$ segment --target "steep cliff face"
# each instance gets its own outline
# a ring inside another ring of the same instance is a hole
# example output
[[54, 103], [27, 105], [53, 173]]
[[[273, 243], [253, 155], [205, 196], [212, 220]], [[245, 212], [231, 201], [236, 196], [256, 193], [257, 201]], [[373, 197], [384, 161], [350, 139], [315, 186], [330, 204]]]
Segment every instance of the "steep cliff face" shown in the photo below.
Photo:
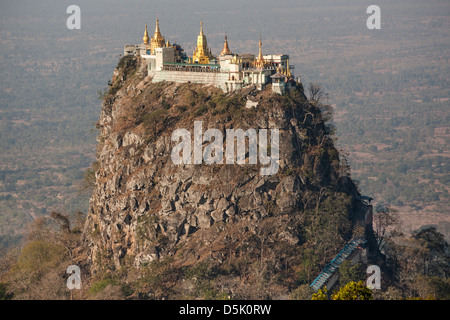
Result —
[[[153, 83], [145, 75], [145, 65], [132, 58], [123, 58], [116, 69], [97, 124], [99, 129], [96, 170], [96, 182], [90, 201], [90, 207], [84, 233], [89, 247], [94, 270], [111, 262], [112, 269], [127, 265], [141, 266], [171, 256], [179, 266], [191, 265], [206, 260], [219, 264], [248, 255], [260, 260], [270, 258], [280, 262], [280, 266], [274, 268], [293, 268], [292, 264], [286, 267], [286, 246], [297, 252], [309, 247], [322, 250], [323, 260], [358, 232], [355, 227], [357, 190], [341, 162], [320, 108], [307, 101], [301, 86], [284, 96], [272, 93], [270, 86], [261, 92], [250, 88], [233, 93], [225, 93], [211, 86], [170, 83]], [[170, 154], [179, 141], [172, 141], [174, 129], [185, 129], [193, 134], [195, 121], [202, 121], [202, 133], [211, 128], [218, 129], [225, 138], [227, 129], [279, 129], [279, 166], [275, 174], [262, 175], [260, 168], [266, 166], [259, 162], [255, 164], [175, 164]]]

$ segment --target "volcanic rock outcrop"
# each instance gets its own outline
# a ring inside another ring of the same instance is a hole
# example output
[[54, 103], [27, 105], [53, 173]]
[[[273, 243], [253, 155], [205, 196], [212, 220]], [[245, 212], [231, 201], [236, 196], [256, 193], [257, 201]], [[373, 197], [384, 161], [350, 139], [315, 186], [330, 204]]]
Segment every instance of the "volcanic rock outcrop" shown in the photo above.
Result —
[[[124, 57], [115, 71], [108, 91], [105, 95], [101, 113], [97, 126], [99, 130], [95, 182], [84, 232], [95, 271], [111, 261], [111, 268], [119, 268], [127, 263], [137, 267], [168, 257], [175, 259], [179, 265], [189, 265], [207, 259], [218, 264], [247, 255], [259, 258], [273, 257], [275, 268], [288, 268], [285, 248], [324, 248], [324, 261], [347, 241], [363, 232], [357, 223], [359, 212], [359, 193], [349, 176], [348, 171], [333, 143], [333, 131], [321, 104], [308, 101], [300, 84], [284, 95], [274, 94], [269, 86], [260, 92], [251, 87], [233, 93], [225, 93], [215, 87], [188, 83], [184, 84], [163, 82], [154, 83], [146, 75], [145, 66], [138, 58]], [[172, 133], [180, 127], [193, 133], [195, 121], [202, 121], [203, 132], [210, 128], [219, 129], [225, 138], [227, 129], [279, 129], [279, 166], [275, 175], [261, 175], [261, 164], [175, 164], [171, 158], [171, 152], [178, 141], [172, 141]]]

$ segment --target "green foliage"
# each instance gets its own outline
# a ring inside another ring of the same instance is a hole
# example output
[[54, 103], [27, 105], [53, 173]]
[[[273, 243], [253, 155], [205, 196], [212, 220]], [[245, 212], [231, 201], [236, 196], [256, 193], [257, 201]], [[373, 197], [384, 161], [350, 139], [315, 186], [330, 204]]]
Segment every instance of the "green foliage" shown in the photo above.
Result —
[[56, 244], [45, 242], [41, 240], [37, 240], [27, 243], [21, 251], [17, 263], [14, 268], [14, 271], [22, 272], [34, 275], [39, 276], [44, 272], [59, 265], [59, 264], [66, 259], [66, 250], [63, 246]]
[[121, 291], [124, 296], [124, 297], [128, 297], [132, 295], [135, 292], [133, 286], [129, 284], [125, 284], [121, 285]]
[[81, 238], [80, 228], [84, 223], [84, 216], [80, 213], [76, 214], [78, 218], [73, 223], [75, 227], [71, 228], [71, 222], [68, 216], [55, 211], [48, 217], [37, 217], [29, 227], [29, 231], [22, 248], [8, 252], [1, 260], [2, 270], [2, 279], [7, 285], [8, 289], [7, 296], [13, 294], [15, 299], [66, 299], [69, 293], [66, 286], [65, 279], [66, 269], [83, 255], [79, 246]]
[[105, 278], [94, 282], [89, 289], [89, 293], [94, 296], [99, 293], [103, 291], [107, 286], [112, 285], [116, 285], [117, 283], [117, 281], [112, 278]]
[[143, 121], [145, 125], [149, 127], [154, 126], [157, 124], [164, 122], [165, 116], [164, 118], [165, 110], [163, 109], [157, 109], [149, 113], [143, 115]]
[[422, 297], [409, 297], [404, 300], [407, 300], [415, 301], [424, 300], [436, 300], [435, 297], [431, 296], [428, 296], [424, 298]]
[[[108, 88], [106, 88], [102, 90], [97, 90], [98, 100], [99, 100], [103, 101], [108, 94]], [[110, 84], [110, 83], [111, 82], [107, 83]]]
[[414, 231], [413, 236], [416, 239], [423, 241], [431, 252], [433, 256], [445, 256], [449, 246], [442, 234], [438, 232], [436, 226], [428, 226], [419, 229], [419, 230]]
[[390, 273], [399, 279], [397, 286], [403, 291], [405, 296], [419, 296], [423, 298], [431, 295], [438, 299], [447, 299], [450, 295], [449, 283], [447, 277], [449, 266], [448, 244], [440, 233], [437, 232], [435, 227], [429, 226], [414, 232], [411, 238], [396, 236], [395, 241], [389, 241], [387, 245], [387, 261]]
[[316, 251], [312, 249], [305, 249], [302, 253], [300, 269], [297, 273], [297, 283], [302, 284], [310, 284], [316, 274], [320, 273], [319, 266], [319, 257]]
[[231, 113], [235, 117], [239, 117], [241, 113], [249, 110], [242, 110], [245, 104], [245, 100], [242, 96], [235, 94], [230, 95], [222, 92], [215, 92], [210, 95], [198, 90], [196, 91], [192, 90], [188, 90], [185, 94], [186, 103], [192, 107], [194, 107], [192, 112], [193, 116], [197, 117], [202, 115], [211, 110], [212, 115]]
[[4, 283], [0, 283], [0, 300], [11, 300], [13, 298], [13, 294], [8, 292], [7, 288], [7, 284]]
[[328, 293], [328, 291], [325, 287], [324, 289], [320, 289], [315, 293], [312, 294], [311, 300], [329, 300]]
[[169, 110], [171, 107], [171, 106], [166, 100], [166, 96], [164, 96], [163, 95], [161, 104], [163, 109], [165, 110]]
[[305, 240], [314, 243], [314, 251], [320, 263], [324, 263], [332, 255], [336, 254], [348, 240], [351, 236], [352, 228], [351, 215], [352, 209], [350, 196], [346, 194], [338, 192], [324, 192], [320, 198], [318, 192], [303, 195], [310, 198], [312, 203], [316, 202], [314, 208], [309, 209], [304, 212], [305, 218], [305, 222], [304, 227], [306, 232], [305, 236]]
[[151, 262], [146, 266], [142, 266], [142, 277], [137, 281], [136, 286], [137, 290], [141, 292], [148, 292], [153, 298], [160, 299], [169, 296], [173, 291], [173, 287], [181, 275], [181, 270], [173, 265], [173, 258], [164, 258], [166, 259], [155, 260]]
[[[373, 299], [372, 295], [372, 291], [366, 287], [364, 281], [355, 282], [351, 281], [339, 290], [331, 295], [331, 300], [371, 300]], [[324, 288], [313, 294], [311, 300], [330, 300], [329, 294], [326, 288]]]
[[190, 279], [196, 281], [209, 280], [214, 276], [214, 272], [209, 263], [205, 262], [200, 262], [195, 265], [189, 268], [185, 271], [185, 275], [186, 279]]
[[136, 57], [132, 56], [123, 56], [119, 61], [117, 67], [118, 70], [122, 72], [123, 77], [123, 81], [133, 76], [137, 70], [139, 60]]
[[337, 292], [332, 295], [332, 300], [372, 300], [372, 291], [366, 287], [364, 281], [356, 282], [352, 281], [348, 283]]
[[142, 122], [146, 131], [146, 140], [149, 142], [154, 141], [157, 137], [159, 131], [165, 128], [168, 117], [167, 110], [163, 108], [159, 108], [150, 112], [142, 114], [140, 119], [135, 122]]
[[[304, 285], [301, 285], [290, 294], [289, 297], [290, 300], [311, 300], [314, 293], [313, 289], [307, 284], [302, 284]], [[313, 299], [316, 300], [320, 300], [318, 299]]]
[[110, 80], [108, 83], [109, 89], [107, 93], [109, 95], [114, 95], [122, 87], [125, 80], [134, 75], [137, 70], [138, 64], [138, 59], [133, 56], [123, 56], [119, 61], [116, 68], [119, 72], [119, 76], [111, 82]]
[[421, 299], [429, 299], [450, 300], [450, 279], [443, 279], [433, 276], [418, 275], [413, 279], [412, 287], [417, 294]]
[[96, 162], [92, 163], [92, 166], [85, 171], [83, 175], [83, 183], [82, 188], [85, 190], [92, 190], [94, 187], [96, 183], [95, 173], [96, 173], [99, 168], [99, 163], [98, 161], [94, 161]]
[[228, 299], [229, 294], [227, 292], [223, 292], [215, 288], [214, 281], [213, 281], [217, 275], [217, 270], [210, 263], [206, 262], [201, 262], [185, 270], [184, 274], [186, 279], [192, 281], [194, 284], [194, 288], [193, 293], [194, 297], [199, 297], [203, 299], [212, 300], [224, 300]]
[[340, 275], [339, 282], [340, 286], [343, 286], [350, 282], [357, 282], [365, 280], [367, 276], [364, 267], [361, 263], [357, 263], [353, 264], [349, 261], [347, 260], [340, 265], [339, 270]]
[[199, 106], [196, 110], [194, 114], [196, 116], [200, 116], [207, 112], [208, 109], [206, 105], [202, 105], [200, 106]]

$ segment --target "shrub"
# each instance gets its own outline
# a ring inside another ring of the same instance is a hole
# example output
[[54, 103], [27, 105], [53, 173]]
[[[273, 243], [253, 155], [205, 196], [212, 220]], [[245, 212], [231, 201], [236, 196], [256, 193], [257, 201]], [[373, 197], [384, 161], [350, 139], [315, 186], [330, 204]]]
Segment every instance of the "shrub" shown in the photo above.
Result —
[[90, 294], [95, 295], [102, 291], [109, 285], [115, 285], [116, 283], [116, 281], [111, 278], [105, 278], [103, 279], [102, 279], [93, 283], [89, 290], [89, 292]]
[[36, 240], [28, 243], [22, 250], [15, 268], [17, 271], [21, 271], [39, 276], [43, 272], [60, 264], [64, 259], [66, 255], [66, 250], [63, 246], [38, 240]]
[[353, 281], [348, 283], [337, 292], [332, 295], [332, 300], [372, 300], [372, 291], [366, 287], [363, 281], [355, 282]]
[[328, 296], [328, 292], [326, 288], [322, 289], [319, 289], [318, 292], [313, 294], [311, 300], [329, 300]]

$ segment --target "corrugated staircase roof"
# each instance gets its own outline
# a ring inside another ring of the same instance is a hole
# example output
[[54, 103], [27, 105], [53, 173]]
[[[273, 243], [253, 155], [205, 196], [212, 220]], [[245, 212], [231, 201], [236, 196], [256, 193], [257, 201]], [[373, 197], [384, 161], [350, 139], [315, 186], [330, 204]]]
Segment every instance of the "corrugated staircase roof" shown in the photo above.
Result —
[[311, 283], [310, 287], [317, 291], [324, 286], [334, 273], [338, 270], [340, 265], [355, 252], [356, 249], [367, 242], [367, 240], [363, 238], [357, 238], [347, 243], [344, 247], [335, 257], [329, 264], [327, 264], [323, 270], [315, 280]]

